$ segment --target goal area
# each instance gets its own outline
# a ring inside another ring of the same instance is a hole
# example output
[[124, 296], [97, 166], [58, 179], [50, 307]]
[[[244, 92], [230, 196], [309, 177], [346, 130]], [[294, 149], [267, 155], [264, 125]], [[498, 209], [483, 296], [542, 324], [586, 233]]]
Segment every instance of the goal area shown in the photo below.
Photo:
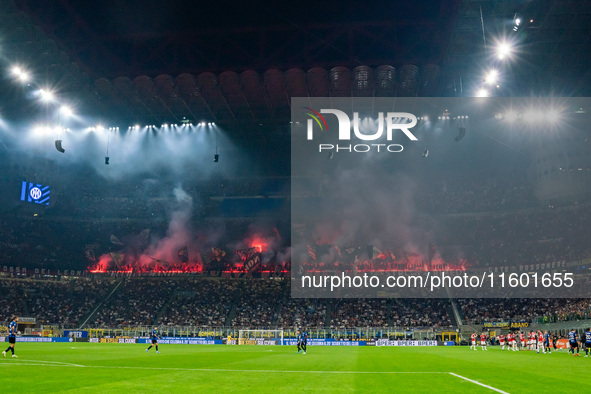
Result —
[[283, 329], [267, 330], [254, 330], [246, 329], [244, 330], [239, 330], [238, 345], [284, 345], [284, 333]]

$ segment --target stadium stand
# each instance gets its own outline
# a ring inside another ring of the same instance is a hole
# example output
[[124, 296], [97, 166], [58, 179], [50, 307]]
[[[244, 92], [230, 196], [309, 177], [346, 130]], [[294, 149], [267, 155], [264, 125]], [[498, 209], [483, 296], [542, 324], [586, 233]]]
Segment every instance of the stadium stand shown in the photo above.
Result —
[[[250, 279], [196, 278], [179, 276], [159, 278], [142, 277], [118, 278], [109, 277], [89, 279], [85, 278], [53, 280], [11, 279], [0, 278], [1, 295], [8, 315], [35, 316], [40, 323], [76, 329], [95, 307], [99, 307], [85, 327], [106, 327], [115, 328], [157, 325], [165, 327], [187, 326], [200, 327], [264, 328], [275, 327], [308, 327], [338, 329], [358, 327], [389, 327], [403, 329], [429, 328], [442, 329], [456, 326], [449, 299], [337, 299], [290, 299], [288, 281], [275, 279]], [[556, 322], [578, 320], [591, 317], [591, 299], [580, 299], [566, 304], [559, 299], [457, 299], [463, 320], [471, 324], [500, 321]]]

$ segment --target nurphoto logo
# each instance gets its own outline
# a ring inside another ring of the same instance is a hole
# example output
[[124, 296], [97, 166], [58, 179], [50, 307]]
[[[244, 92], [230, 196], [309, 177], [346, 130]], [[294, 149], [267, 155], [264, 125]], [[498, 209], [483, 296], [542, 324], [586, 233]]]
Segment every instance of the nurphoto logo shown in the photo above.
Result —
[[[338, 141], [351, 141], [353, 132], [353, 137], [361, 141], [377, 141], [383, 138], [384, 134], [388, 142], [392, 141], [395, 132], [401, 132], [411, 141], [418, 141], [417, 137], [409, 130], [417, 125], [417, 118], [414, 114], [405, 112], [379, 112], [377, 121], [371, 122], [377, 129], [362, 132], [360, 128], [360, 117], [358, 112], [353, 112], [353, 119], [352, 123], [348, 114], [343, 111], [335, 109], [321, 109], [317, 111], [311, 108], [305, 107], [309, 112], [305, 113], [310, 117], [307, 121], [307, 140], [314, 140], [314, 124], [316, 124], [322, 133], [324, 131], [328, 132], [328, 126], [325, 117], [321, 114], [327, 114], [334, 115], [338, 123]], [[336, 144], [322, 143], [318, 145], [318, 152], [324, 151], [366, 153], [374, 151], [377, 152], [390, 152], [395, 153], [403, 151], [404, 147], [400, 144], [372, 143], [350, 144]]]

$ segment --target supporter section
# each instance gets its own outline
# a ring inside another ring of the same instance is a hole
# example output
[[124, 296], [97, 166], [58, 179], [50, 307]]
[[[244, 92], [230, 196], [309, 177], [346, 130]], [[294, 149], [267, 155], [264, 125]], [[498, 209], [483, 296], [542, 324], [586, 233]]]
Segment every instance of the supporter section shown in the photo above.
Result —
[[480, 324], [489, 321], [526, 321], [531, 322], [566, 321], [591, 317], [591, 299], [564, 300], [556, 299], [475, 299], [471, 300], [425, 299], [290, 299], [289, 281], [284, 279], [243, 279], [178, 277], [108, 277], [48, 279], [44, 280], [0, 278], [0, 302], [6, 306], [6, 316], [14, 315], [35, 317], [38, 324], [69, 328], [86, 327], [104, 327], [117, 328], [158, 325], [163, 328], [177, 326], [249, 328], [271, 329], [277, 327], [289, 328], [300, 327], [335, 329], [345, 329], [355, 327], [388, 327], [402, 329], [430, 328], [443, 329], [456, 327], [457, 323], [452, 310], [452, 302], [457, 304], [461, 320]]

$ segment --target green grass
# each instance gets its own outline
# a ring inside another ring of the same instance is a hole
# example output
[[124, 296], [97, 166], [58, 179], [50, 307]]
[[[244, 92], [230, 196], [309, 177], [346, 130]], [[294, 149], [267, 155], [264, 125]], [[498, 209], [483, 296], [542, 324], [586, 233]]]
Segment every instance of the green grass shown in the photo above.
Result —
[[588, 373], [591, 367], [591, 358], [571, 357], [565, 350], [544, 355], [531, 352], [501, 352], [498, 347], [485, 351], [471, 351], [466, 347], [308, 347], [308, 355], [296, 354], [296, 347], [264, 346], [240, 346], [160, 345], [161, 354], [145, 353], [146, 346], [137, 344], [43, 343], [17, 343], [16, 351], [20, 358], [0, 358], [0, 385], [2, 392], [138, 392], [241, 392], [274, 393], [311, 391], [334, 392], [354, 391], [373, 392], [483, 392], [495, 393], [491, 390], [448, 373], [452, 372], [509, 393], [526, 392], [580, 392], [589, 386]]

